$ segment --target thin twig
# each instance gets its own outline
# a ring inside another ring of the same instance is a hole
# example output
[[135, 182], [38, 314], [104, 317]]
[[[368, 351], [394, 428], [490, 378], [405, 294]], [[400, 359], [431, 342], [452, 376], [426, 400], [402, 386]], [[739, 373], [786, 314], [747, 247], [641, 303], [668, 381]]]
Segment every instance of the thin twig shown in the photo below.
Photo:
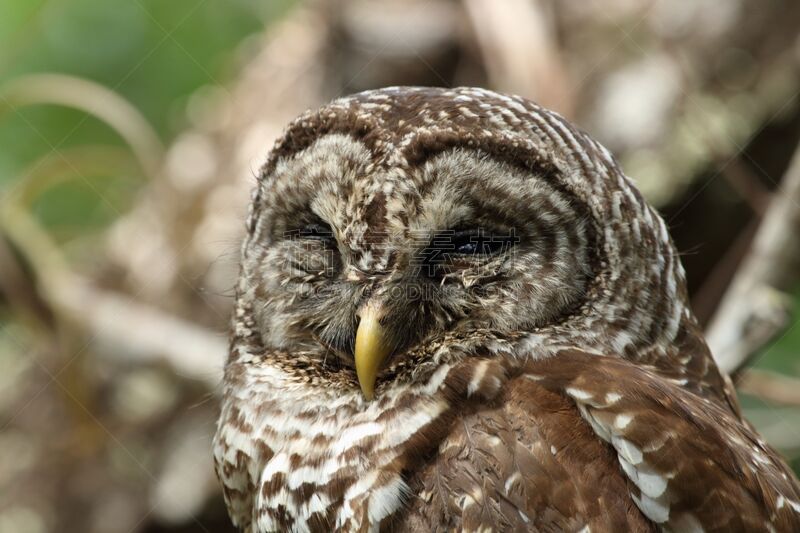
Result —
[[101, 85], [91, 81], [66, 75], [46, 73], [23, 76], [11, 80], [0, 86], [0, 113], [8, 109], [13, 110], [23, 106], [44, 104], [61, 105], [81, 110], [105, 122], [119, 134], [130, 146], [149, 178], [155, 177], [160, 170], [164, 153], [164, 148], [156, 132], [139, 111], [117, 93]]

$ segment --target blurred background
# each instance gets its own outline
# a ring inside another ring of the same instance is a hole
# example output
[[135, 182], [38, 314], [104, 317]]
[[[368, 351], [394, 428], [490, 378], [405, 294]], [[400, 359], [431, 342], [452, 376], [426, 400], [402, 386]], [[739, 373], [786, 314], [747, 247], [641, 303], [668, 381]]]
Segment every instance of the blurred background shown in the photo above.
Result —
[[693, 305], [726, 369], [734, 372], [748, 419], [800, 469], [800, 329], [796, 312], [800, 298], [800, 155], [800, 4], [787, 0], [461, 0], [1, 0], [0, 5], [0, 533], [230, 531], [212, 467], [210, 450], [238, 250], [249, 192], [259, 165], [284, 124], [302, 111], [343, 94], [386, 85], [484, 86], [529, 97], [569, 118], [607, 146], [669, 224], [687, 270]]

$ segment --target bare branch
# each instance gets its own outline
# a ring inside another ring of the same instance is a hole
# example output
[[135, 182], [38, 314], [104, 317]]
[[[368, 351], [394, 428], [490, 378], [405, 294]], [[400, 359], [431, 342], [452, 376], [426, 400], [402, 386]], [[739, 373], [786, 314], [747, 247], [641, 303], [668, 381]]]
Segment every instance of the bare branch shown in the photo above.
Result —
[[533, 2], [526, 0], [509, 0], [502, 2], [487, 2], [480, 0], [464, 0], [463, 4], [471, 22], [493, 87], [499, 90], [528, 97], [567, 116], [572, 116], [574, 104], [567, 77], [554, 35], [554, 31], [541, 2]]
[[203, 382], [212, 390], [216, 390], [220, 382], [227, 349], [226, 333], [214, 332], [148, 305], [140, 303], [128, 296], [99, 289], [86, 280], [74, 275], [69, 282], [53, 287], [53, 302], [63, 314], [89, 333], [96, 342], [108, 345], [110, 349], [97, 351], [108, 357], [143, 364], [155, 362], [166, 363], [178, 376]]
[[800, 147], [797, 148], [786, 173], [755, 236], [752, 247], [732, 282], [711, 322], [707, 332], [707, 340], [718, 364], [723, 371], [733, 373], [745, 364], [749, 358], [786, 326], [789, 320], [789, 297], [785, 294], [800, 277], [800, 189]]
[[[7, 197], [0, 204], [0, 238], [6, 237], [13, 242], [34, 270], [37, 281], [39, 295], [53, 311], [86, 332], [96, 341], [108, 344], [111, 348], [98, 352], [111, 357], [131, 360], [139, 363], [160, 361], [166, 364], [180, 376], [203, 381], [214, 391], [220, 382], [227, 346], [224, 333], [215, 333], [151, 306], [137, 302], [133, 297], [97, 288], [93, 283], [72, 271], [58, 248], [45, 231], [29, 213]], [[11, 262], [12, 258], [6, 254], [5, 261]]]
[[742, 373], [742, 377], [736, 388], [741, 392], [762, 398], [772, 404], [790, 406], [800, 406], [800, 380], [772, 372], [754, 369], [749, 369]]

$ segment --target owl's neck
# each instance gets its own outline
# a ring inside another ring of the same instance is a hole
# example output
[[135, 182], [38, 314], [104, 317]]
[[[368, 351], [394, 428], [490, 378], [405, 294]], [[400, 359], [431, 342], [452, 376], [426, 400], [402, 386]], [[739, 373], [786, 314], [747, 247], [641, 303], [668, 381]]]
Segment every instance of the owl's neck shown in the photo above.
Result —
[[358, 390], [332, 392], [312, 383], [297, 382], [297, 375], [270, 363], [268, 359], [230, 365], [226, 372], [226, 396], [216, 446], [218, 463], [241, 466], [240, 475], [248, 476], [248, 484], [256, 488], [254, 501], [241, 503], [241, 507], [259, 510], [254, 518], [256, 530], [275, 530], [316, 525], [355, 530], [366, 524], [371, 529], [390, 519], [414, 490], [407, 484], [408, 474], [425, 465], [421, 458], [435, 452], [448, 430], [453, 417], [478, 401], [484, 406], [498, 394], [509, 373], [500, 360], [468, 358], [458, 362], [441, 364], [437, 370], [418, 382], [397, 384], [384, 389], [373, 402], [365, 401]]

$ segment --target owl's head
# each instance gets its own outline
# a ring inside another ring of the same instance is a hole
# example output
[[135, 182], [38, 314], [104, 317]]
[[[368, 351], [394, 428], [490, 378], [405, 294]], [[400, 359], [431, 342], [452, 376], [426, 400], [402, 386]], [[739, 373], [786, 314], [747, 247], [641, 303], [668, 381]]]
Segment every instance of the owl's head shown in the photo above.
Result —
[[675, 339], [691, 316], [687, 309], [682, 271], [661, 219], [650, 209], [603, 148], [556, 116], [525, 100], [476, 89], [391, 88], [342, 99], [296, 120], [276, 145], [261, 174], [251, 207], [238, 292], [234, 357], [253, 351], [274, 352], [277, 364], [302, 370], [298, 379], [327, 382], [348, 388], [360, 387], [367, 399], [394, 380], [412, 379], [416, 371], [457, 348], [462, 352], [524, 349], [545, 357], [551, 350], [579, 342], [617, 353], [654, 349]]

